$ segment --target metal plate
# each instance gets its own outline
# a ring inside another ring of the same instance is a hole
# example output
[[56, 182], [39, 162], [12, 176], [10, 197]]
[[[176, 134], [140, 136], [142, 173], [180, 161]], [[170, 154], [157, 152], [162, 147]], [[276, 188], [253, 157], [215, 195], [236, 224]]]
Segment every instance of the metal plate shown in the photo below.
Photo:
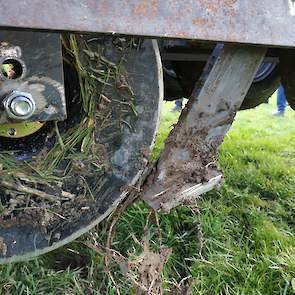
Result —
[[103, 32], [122, 34], [170, 37], [245, 43], [285, 46], [295, 46], [295, 4], [294, 0], [179, 0], [62, 0], [51, 0], [49, 5], [47, 1], [41, 0], [10, 0], [0, 0], [1, 14], [0, 27], [29, 28], [51, 30]]
[[0, 125], [0, 135], [1, 137], [14, 138], [20, 138], [28, 136], [36, 132], [42, 128], [44, 126], [45, 122], [41, 122], [37, 121], [35, 122], [13, 123]]
[[[22, 62], [24, 75], [17, 79], [5, 79], [0, 77], [0, 101], [13, 91], [17, 91], [25, 93], [30, 93], [35, 101], [36, 107], [36, 111], [27, 121], [35, 121], [64, 120], [66, 117], [66, 110], [64, 89], [63, 80], [63, 66], [60, 37], [60, 34], [43, 32], [0, 31], [0, 58], [9, 59], [16, 59]], [[5, 111], [1, 107], [0, 112], [0, 124], [10, 123], [11, 121], [7, 116]]]

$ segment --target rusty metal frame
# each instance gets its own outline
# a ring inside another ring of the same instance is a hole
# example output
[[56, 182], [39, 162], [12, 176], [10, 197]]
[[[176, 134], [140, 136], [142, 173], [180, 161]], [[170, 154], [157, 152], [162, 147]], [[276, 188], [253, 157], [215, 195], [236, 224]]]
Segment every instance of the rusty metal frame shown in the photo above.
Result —
[[279, 46], [295, 47], [295, 0], [289, 0], [163, 0], [52, 0], [48, 1], [40, 0], [0, 0], [1, 13], [0, 20], [0, 27], [85, 32], [101, 32], [106, 33], [136, 35], [204, 40]]

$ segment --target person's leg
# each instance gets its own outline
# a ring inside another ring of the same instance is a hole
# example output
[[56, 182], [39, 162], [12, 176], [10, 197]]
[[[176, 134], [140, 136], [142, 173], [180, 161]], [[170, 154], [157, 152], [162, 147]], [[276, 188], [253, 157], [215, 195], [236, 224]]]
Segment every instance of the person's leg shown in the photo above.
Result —
[[183, 98], [182, 98], [180, 99], [175, 100], [175, 106], [172, 111], [175, 112], [179, 111], [178, 112], [182, 110]]
[[287, 103], [284, 90], [283, 86], [282, 85], [278, 88], [277, 97], [277, 111], [282, 114], [284, 114], [287, 104]]
[[180, 108], [182, 108], [182, 99], [179, 99], [175, 100], [175, 105]]

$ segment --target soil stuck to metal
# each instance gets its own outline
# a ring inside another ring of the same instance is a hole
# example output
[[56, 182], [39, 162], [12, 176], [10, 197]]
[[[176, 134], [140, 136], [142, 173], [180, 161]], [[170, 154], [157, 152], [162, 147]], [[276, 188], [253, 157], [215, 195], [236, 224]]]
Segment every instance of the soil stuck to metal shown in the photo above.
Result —
[[[10, 139], [0, 138], [1, 145], [0, 160], [0, 223], [3, 228], [15, 225], [32, 224], [41, 227], [43, 232], [49, 236], [57, 227], [61, 228], [64, 223], [75, 223], [96, 204], [95, 199], [96, 192], [105, 184], [104, 176], [110, 169], [109, 157], [114, 146], [118, 145], [118, 136], [124, 128], [132, 128], [132, 123], [136, 118], [137, 114], [134, 104], [134, 94], [128, 82], [129, 78], [124, 68], [124, 54], [139, 44], [134, 39], [129, 40], [120, 38], [113, 40], [113, 46], [120, 54], [121, 58], [114, 62], [104, 56], [104, 41], [97, 38], [89, 40], [79, 36], [70, 35], [63, 38], [64, 60], [68, 115], [68, 119], [63, 122], [48, 123], [38, 133], [17, 142]], [[0, 251], [5, 252], [5, 245], [0, 240]]]

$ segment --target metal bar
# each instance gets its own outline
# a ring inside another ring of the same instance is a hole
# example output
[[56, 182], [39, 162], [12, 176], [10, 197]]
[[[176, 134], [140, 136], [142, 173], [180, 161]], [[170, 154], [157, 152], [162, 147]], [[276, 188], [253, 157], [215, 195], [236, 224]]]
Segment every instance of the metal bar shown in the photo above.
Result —
[[[188, 53], [168, 53], [164, 52], [160, 54], [163, 61], [200, 61], [205, 62], [209, 59], [210, 55], [208, 52], [208, 54]], [[269, 56], [264, 58], [263, 62], [279, 63], [279, 58], [277, 57], [273, 57]]]
[[[247, 46], [238, 46], [226, 45], [216, 61], [208, 76], [206, 72], [202, 75], [201, 81], [195, 88], [192, 95], [177, 124], [172, 131], [165, 143], [165, 147], [153, 172], [147, 180], [143, 198], [150, 206], [157, 210], [169, 211], [170, 209], [211, 189], [221, 181], [221, 173], [217, 168], [215, 157], [218, 149], [230, 127], [238, 110], [265, 55], [266, 49]], [[212, 61], [207, 62], [207, 69], [211, 68]]]
[[167, 0], [52, 0], [48, 1], [40, 0], [0, 0], [1, 13], [0, 22], [0, 27], [24, 28], [84, 32], [102, 32], [106, 33], [181, 38], [257, 44], [283, 46], [295, 46], [295, 2], [291, 0]]

